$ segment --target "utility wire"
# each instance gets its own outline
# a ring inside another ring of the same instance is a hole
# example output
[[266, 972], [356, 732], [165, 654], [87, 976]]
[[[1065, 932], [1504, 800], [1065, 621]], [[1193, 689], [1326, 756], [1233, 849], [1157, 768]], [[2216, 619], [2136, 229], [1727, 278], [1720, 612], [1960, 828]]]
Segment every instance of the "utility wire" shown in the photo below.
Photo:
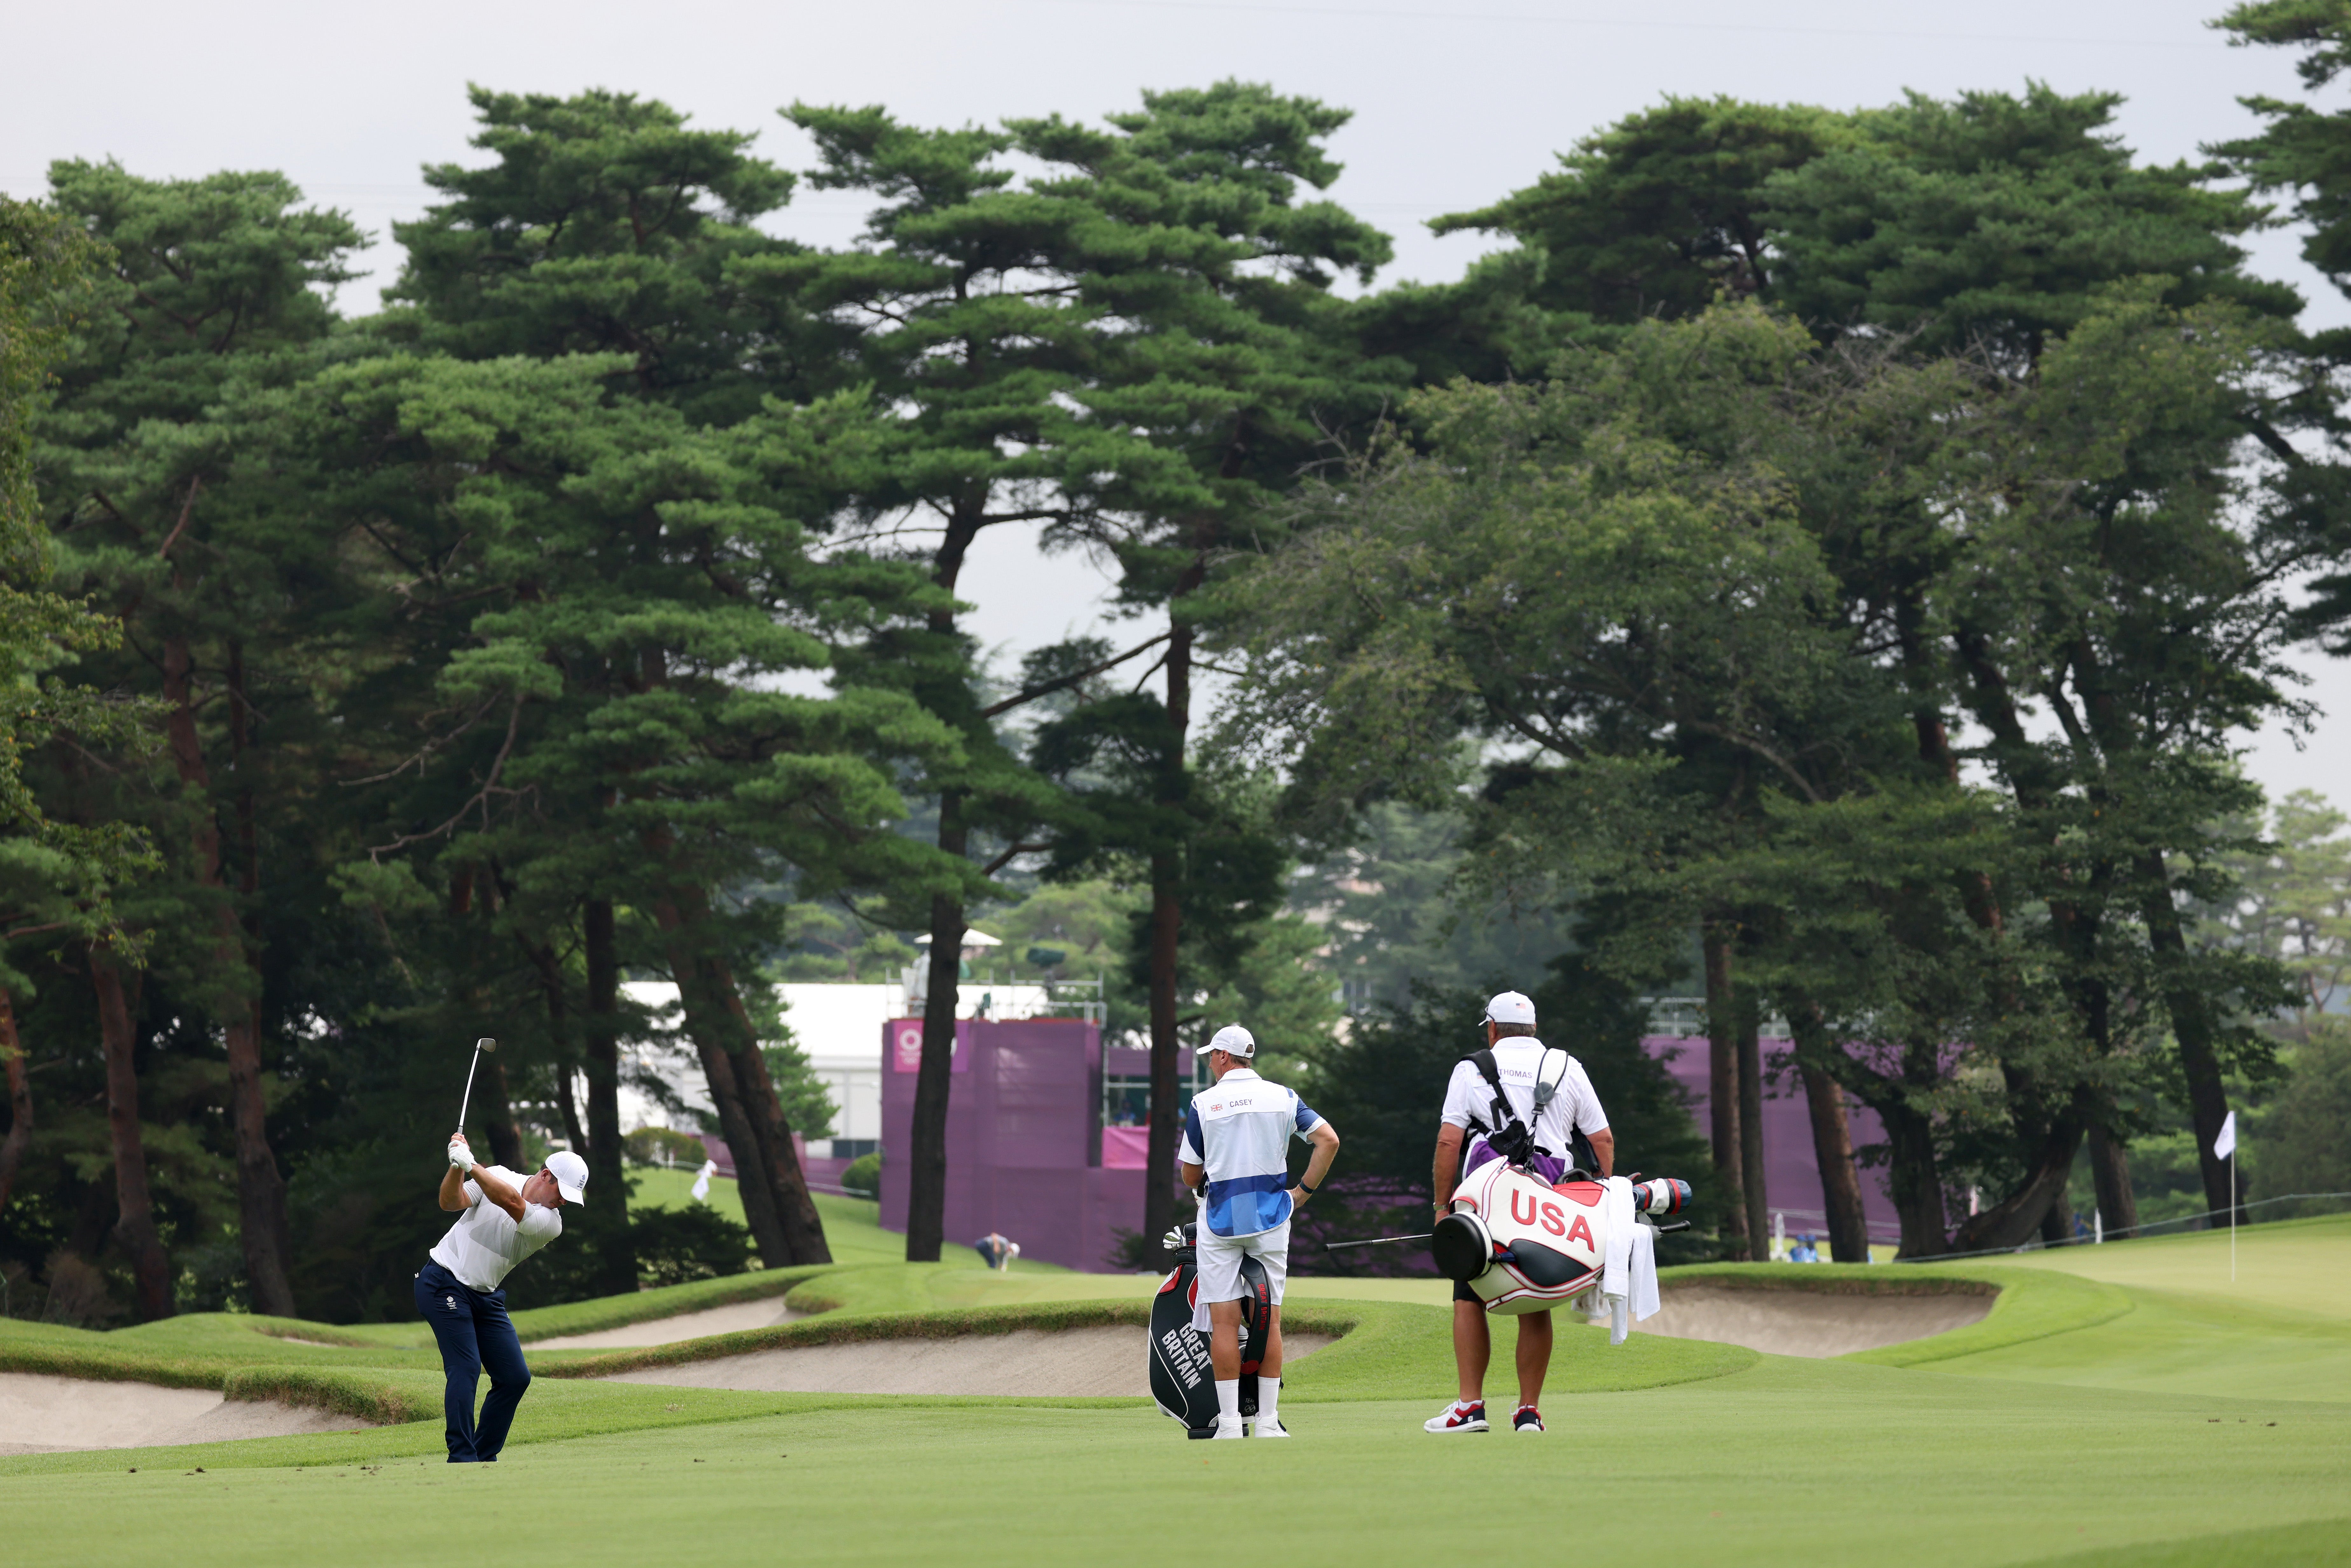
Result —
[[1908, 41], [2068, 45], [2104, 47], [2205, 48], [2213, 47], [2212, 40], [1968, 33], [1779, 24], [1681, 21], [1651, 17], [1566, 16], [1506, 13], [1318, 6], [1243, 0], [1029, 0], [1035, 4], [1062, 5], [1089, 9], [1141, 8], [1376, 20], [1426, 20], [1449, 23], [1477, 22], [1499, 25], [1868, 38]]
[[[1959, 1253], [1942, 1253], [1913, 1259], [1898, 1258], [1895, 1261], [1933, 1264], [1963, 1259], [2014, 1255], [2027, 1252], [2099, 1245], [2092, 1240], [2072, 1238], [2053, 1244], [2037, 1238], [2018, 1246]], [[2109, 1237], [2105, 1244], [2114, 1244], [2142, 1237], [2146, 1231], [2166, 1226], [2183, 1225], [2226, 1216], [2232, 1211], [2224, 1208], [2141, 1224], [2135, 1228], [2134, 1237]], [[2351, 1198], [2351, 1192], [2298, 1193], [2255, 1200], [2239, 1206], [2239, 1212], [2273, 1204], [2301, 1200]]]

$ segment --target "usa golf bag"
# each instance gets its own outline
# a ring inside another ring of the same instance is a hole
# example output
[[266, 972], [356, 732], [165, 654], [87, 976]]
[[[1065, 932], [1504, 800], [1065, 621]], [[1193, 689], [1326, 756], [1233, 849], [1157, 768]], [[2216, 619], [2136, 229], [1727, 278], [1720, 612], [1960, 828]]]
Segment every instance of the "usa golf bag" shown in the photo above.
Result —
[[[1211, 1438], [1219, 1416], [1207, 1337], [1192, 1328], [1198, 1290], [1195, 1226], [1182, 1228], [1184, 1245], [1172, 1252], [1177, 1266], [1163, 1281], [1155, 1297], [1150, 1320], [1149, 1374], [1153, 1398], [1162, 1411], [1185, 1425], [1189, 1438]], [[1257, 1413], [1259, 1369], [1266, 1351], [1271, 1319], [1270, 1284], [1262, 1264], [1254, 1257], [1243, 1257], [1240, 1269], [1242, 1319], [1240, 1339], [1239, 1414], [1252, 1418]]]
[[[1476, 1293], [1490, 1314], [1513, 1315], [1545, 1311], [1598, 1284], [1607, 1245], [1604, 1184], [1577, 1170], [1557, 1184], [1548, 1184], [1524, 1168], [1497, 1159], [1470, 1173], [1454, 1196], [1455, 1209], [1435, 1226], [1429, 1246], [1440, 1271]], [[1674, 1214], [1687, 1204], [1690, 1190], [1686, 1183], [1661, 1178], [1634, 1184], [1635, 1217]]]

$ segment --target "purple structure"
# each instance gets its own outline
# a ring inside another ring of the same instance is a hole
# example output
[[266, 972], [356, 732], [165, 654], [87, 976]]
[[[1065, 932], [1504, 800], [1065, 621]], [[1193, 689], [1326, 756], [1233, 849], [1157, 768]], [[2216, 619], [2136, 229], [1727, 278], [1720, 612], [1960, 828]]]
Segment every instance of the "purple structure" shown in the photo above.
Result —
[[[1762, 1119], [1765, 1190], [1769, 1207], [1785, 1215], [1789, 1236], [1809, 1231], [1826, 1242], [1824, 1200], [1808, 1107], [1798, 1086], [1768, 1073]], [[1709, 1042], [1705, 1039], [1651, 1034], [1643, 1039], [1645, 1051], [1664, 1062], [1687, 1096], [1689, 1109], [1703, 1137], [1709, 1125]], [[1874, 1242], [1891, 1244], [1899, 1241], [1899, 1220], [1885, 1187], [1883, 1170], [1861, 1172], [1861, 1186], [1869, 1235]], [[1855, 1147], [1886, 1141], [1882, 1124], [1876, 1113], [1847, 1097], [1851, 1137]], [[1792, 1041], [1766, 1038], [1761, 1042], [1765, 1059], [1792, 1049]]]
[[[944, 1241], [952, 1249], [995, 1231], [1019, 1244], [1024, 1257], [1095, 1272], [1111, 1269], [1117, 1231], [1141, 1226], [1145, 1171], [1138, 1166], [1104, 1168], [1102, 1118], [1103, 1053], [1098, 1026], [1079, 1019], [1041, 1019], [1006, 1022], [959, 1020], [948, 1107]], [[885, 1151], [880, 1214], [883, 1228], [904, 1233], [909, 1205], [904, 1166], [889, 1153], [908, 1149], [921, 1040], [920, 1019], [900, 1019], [883, 1026], [883, 1145]]]

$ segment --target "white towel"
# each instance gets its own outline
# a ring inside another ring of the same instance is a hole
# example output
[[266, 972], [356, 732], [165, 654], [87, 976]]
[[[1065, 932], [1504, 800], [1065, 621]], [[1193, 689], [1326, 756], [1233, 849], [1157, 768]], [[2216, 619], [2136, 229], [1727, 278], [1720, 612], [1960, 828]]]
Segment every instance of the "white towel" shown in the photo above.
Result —
[[1612, 1344], [1623, 1344], [1628, 1332], [1627, 1318], [1645, 1320], [1660, 1310], [1656, 1271], [1654, 1228], [1637, 1222], [1631, 1182], [1627, 1178], [1612, 1177], [1605, 1181], [1603, 1211], [1607, 1232], [1600, 1291], [1610, 1308]]

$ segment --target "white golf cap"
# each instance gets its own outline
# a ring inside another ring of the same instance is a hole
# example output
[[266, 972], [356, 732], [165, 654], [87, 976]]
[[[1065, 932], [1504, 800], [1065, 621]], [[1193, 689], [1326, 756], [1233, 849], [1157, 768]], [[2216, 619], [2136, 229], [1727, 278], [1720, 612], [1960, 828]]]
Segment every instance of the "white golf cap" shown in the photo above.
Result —
[[555, 1177], [560, 1196], [567, 1204], [579, 1204], [584, 1202], [583, 1189], [589, 1178], [589, 1168], [584, 1159], [578, 1154], [566, 1150], [551, 1153], [545, 1163], [545, 1168]]
[[1533, 1026], [1536, 1022], [1535, 1006], [1527, 996], [1514, 991], [1507, 991], [1491, 997], [1486, 1008], [1483, 1021]]
[[1207, 1043], [1196, 1049], [1196, 1056], [1204, 1057], [1213, 1051], [1221, 1051], [1240, 1059], [1254, 1059], [1255, 1042], [1252, 1034], [1241, 1026], [1235, 1024], [1221, 1028]]

